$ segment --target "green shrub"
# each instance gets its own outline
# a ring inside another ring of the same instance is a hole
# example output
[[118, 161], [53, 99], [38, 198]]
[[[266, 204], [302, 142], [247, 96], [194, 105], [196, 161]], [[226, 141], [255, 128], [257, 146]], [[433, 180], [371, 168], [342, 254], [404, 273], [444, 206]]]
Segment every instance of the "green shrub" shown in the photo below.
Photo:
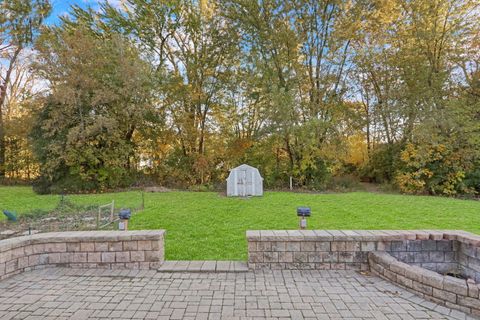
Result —
[[[399, 171], [396, 177], [396, 181], [401, 191], [410, 194], [426, 194], [454, 196], [460, 194], [466, 194], [473, 193], [475, 190], [467, 188], [464, 181], [468, 170], [468, 162], [462, 160], [462, 150], [456, 150], [454, 146], [441, 143], [436, 143], [417, 145], [410, 143], [405, 146], [401, 154], [401, 159], [405, 167]], [[473, 177], [471, 181], [476, 181]]]
[[388, 144], [378, 145], [372, 152], [369, 160], [367, 164], [361, 168], [359, 172], [362, 177], [366, 177], [370, 181], [378, 183], [388, 183], [394, 180], [397, 171], [401, 165], [400, 154], [403, 148], [403, 144], [399, 143], [392, 144]]

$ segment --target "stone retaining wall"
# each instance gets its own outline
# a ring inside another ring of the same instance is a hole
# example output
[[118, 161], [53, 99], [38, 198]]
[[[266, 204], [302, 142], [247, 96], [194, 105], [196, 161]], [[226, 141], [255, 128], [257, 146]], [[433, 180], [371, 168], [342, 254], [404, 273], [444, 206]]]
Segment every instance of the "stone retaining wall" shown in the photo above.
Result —
[[458, 244], [456, 241], [443, 239], [434, 240], [430, 239], [425, 239], [423, 240], [413, 240], [393, 241], [390, 250], [385, 250], [400, 261], [413, 265], [419, 266], [426, 269], [441, 273], [456, 272], [458, 268], [457, 259], [459, 251]]
[[[416, 231], [372, 230], [283, 230], [279, 231], [268, 230], [264, 231], [247, 231], [248, 249], [248, 265], [250, 269], [344, 269], [369, 270], [382, 277], [398, 284], [432, 301], [476, 315], [480, 317], [480, 236], [462, 231], [449, 231], [427, 230]], [[465, 280], [443, 275], [450, 272], [459, 274], [470, 279]]]
[[268, 230], [264, 231], [247, 231], [248, 251], [248, 264], [250, 269], [260, 269], [264, 268], [271, 269], [360, 269], [364, 270], [368, 269], [367, 252], [377, 250], [377, 243], [367, 238], [363, 240], [357, 239], [351, 241], [345, 233], [339, 231], [311, 230], [297, 230], [275, 231]]
[[480, 237], [463, 231], [453, 231], [421, 230], [417, 231], [391, 230], [281, 230], [247, 231], [249, 269], [345, 269], [368, 270], [368, 252], [377, 251], [385, 251], [401, 261], [442, 273], [461, 271], [477, 281], [480, 279]]
[[164, 260], [164, 230], [154, 230], [150, 231], [94, 231], [46, 233], [8, 239], [0, 241], [0, 280], [12, 275], [40, 267], [51, 266], [86, 268], [131, 269], [156, 269]]
[[417, 266], [413, 266], [399, 261], [386, 252], [369, 252], [369, 265], [372, 273], [397, 284], [425, 298], [434, 302], [448, 307], [458, 309], [464, 312], [480, 316], [480, 301], [479, 296], [480, 286], [474, 282], [447, 276], [443, 276], [435, 272]]
[[476, 283], [480, 283], [480, 241], [477, 243], [470, 241], [462, 242], [458, 241], [458, 252], [457, 261], [459, 265], [459, 268], [462, 274], [469, 278], [475, 279]]
[[428, 263], [431, 255], [439, 263], [448, 263], [455, 260], [454, 247], [437, 245], [436, 241], [444, 238], [428, 231], [383, 231], [319, 230], [286, 230], [282, 231], [264, 230], [260, 231], [247, 231], [249, 266], [252, 269], [266, 268], [273, 269], [351, 269], [368, 270], [368, 258], [367, 253], [373, 251], [387, 251], [400, 258], [411, 259], [416, 262]]

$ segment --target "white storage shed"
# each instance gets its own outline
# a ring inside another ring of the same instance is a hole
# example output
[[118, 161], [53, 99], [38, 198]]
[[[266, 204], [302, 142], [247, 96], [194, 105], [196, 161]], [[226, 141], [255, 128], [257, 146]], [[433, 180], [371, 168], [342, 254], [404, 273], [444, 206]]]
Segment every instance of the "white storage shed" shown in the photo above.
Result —
[[227, 179], [227, 196], [239, 196], [243, 197], [250, 196], [263, 196], [263, 180], [258, 169], [253, 167], [246, 164], [243, 164], [231, 170], [229, 175]]

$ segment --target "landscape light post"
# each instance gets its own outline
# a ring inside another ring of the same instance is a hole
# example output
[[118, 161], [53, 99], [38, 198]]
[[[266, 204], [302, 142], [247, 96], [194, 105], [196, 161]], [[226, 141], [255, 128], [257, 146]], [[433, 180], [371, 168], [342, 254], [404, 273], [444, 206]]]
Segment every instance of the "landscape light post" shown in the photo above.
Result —
[[299, 223], [299, 229], [303, 230], [307, 228], [307, 220], [306, 218], [311, 216], [311, 209], [308, 207], [297, 207], [297, 216], [300, 218]]
[[121, 209], [119, 213], [119, 219], [120, 217], [119, 226], [119, 230], [126, 231], [128, 231], [128, 222], [131, 216], [131, 210], [129, 209]]

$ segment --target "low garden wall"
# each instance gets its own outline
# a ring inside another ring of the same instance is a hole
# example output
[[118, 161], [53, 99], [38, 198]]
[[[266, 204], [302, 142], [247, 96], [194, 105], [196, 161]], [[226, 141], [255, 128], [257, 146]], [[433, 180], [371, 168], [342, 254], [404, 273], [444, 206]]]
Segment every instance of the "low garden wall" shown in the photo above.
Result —
[[46, 233], [7, 239], [0, 241], [0, 279], [26, 271], [45, 266], [55, 266], [85, 268], [132, 269], [156, 269], [164, 260], [164, 230], [153, 230], [151, 231], [94, 231]]
[[[455, 247], [449, 244], [449, 240], [443, 238], [443, 234], [435, 231], [403, 231], [381, 230], [362, 231], [338, 230], [264, 230], [260, 231], [247, 231], [247, 235], [249, 259], [249, 268], [254, 269], [264, 268], [275, 269], [349, 269], [368, 270], [368, 252], [375, 251], [386, 251], [399, 258], [408, 260], [426, 267], [442, 269], [448, 268], [450, 263], [455, 261]], [[434, 264], [431, 263], [433, 257]]]
[[248, 261], [250, 269], [347, 269], [368, 270], [368, 252], [377, 251], [385, 251], [389, 253], [400, 261], [442, 273], [452, 272], [461, 269], [463, 273], [480, 282], [480, 256], [479, 251], [480, 237], [463, 231], [448, 231], [426, 230], [415, 231], [391, 230], [277, 230], [247, 231], [248, 251]]
[[247, 231], [248, 251], [248, 264], [250, 269], [360, 269], [364, 270], [368, 269], [368, 252], [377, 250], [377, 243], [369, 238], [362, 239], [358, 238], [353, 239], [343, 232], [337, 231], [315, 230], [287, 230], [283, 231], [264, 230], [260, 231]]
[[[480, 237], [464, 231], [449, 231], [427, 230], [414, 231], [376, 230], [363, 231], [339, 230], [264, 230], [260, 231], [247, 231], [248, 251], [248, 264], [250, 269], [341, 269], [370, 270], [374, 273], [424, 297], [438, 303], [476, 315], [480, 315]], [[457, 278], [449, 275], [456, 275], [464, 278]]]
[[452, 308], [458, 309], [464, 312], [480, 316], [480, 301], [479, 297], [480, 285], [471, 280], [466, 280], [440, 274], [417, 266], [413, 266], [399, 261], [386, 252], [371, 252], [369, 255], [369, 264], [372, 273], [397, 284], [427, 299], [439, 304]]

